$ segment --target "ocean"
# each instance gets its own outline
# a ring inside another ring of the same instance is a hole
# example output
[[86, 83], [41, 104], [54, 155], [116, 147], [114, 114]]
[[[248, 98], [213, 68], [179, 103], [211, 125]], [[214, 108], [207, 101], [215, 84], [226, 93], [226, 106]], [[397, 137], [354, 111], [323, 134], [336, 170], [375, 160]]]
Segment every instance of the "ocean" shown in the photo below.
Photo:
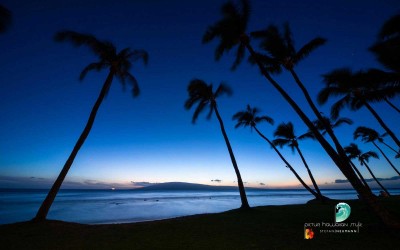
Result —
[[[48, 219], [91, 224], [118, 223], [123, 223], [156, 220], [190, 215], [221, 212], [237, 208], [241, 205], [238, 191], [151, 191], [129, 190], [60, 190], [48, 214]], [[0, 224], [5, 224], [30, 220], [34, 217], [41, 203], [47, 194], [47, 190], [15, 189], [0, 189]], [[314, 197], [305, 190], [251, 190], [246, 192], [250, 206], [303, 204]], [[324, 195], [333, 199], [356, 199], [358, 194], [353, 190], [320, 190]], [[388, 189], [393, 194], [400, 194], [400, 189]], [[374, 190], [374, 194], [378, 194], [379, 190]]]

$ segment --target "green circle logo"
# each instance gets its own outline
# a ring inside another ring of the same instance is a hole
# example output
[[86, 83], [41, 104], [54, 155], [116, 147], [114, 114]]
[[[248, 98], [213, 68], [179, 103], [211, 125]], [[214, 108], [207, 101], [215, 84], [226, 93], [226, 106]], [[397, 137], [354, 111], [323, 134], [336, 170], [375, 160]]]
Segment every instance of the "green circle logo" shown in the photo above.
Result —
[[351, 210], [350, 206], [346, 203], [342, 202], [336, 205], [335, 214], [335, 222], [342, 222], [344, 221], [350, 216]]

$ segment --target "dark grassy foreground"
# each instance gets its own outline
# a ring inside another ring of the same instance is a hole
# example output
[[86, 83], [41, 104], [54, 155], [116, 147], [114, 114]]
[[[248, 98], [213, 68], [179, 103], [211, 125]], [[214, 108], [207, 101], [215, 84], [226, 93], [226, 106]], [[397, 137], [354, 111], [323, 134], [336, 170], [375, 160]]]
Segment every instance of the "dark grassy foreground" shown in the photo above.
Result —
[[[0, 249], [339, 249], [400, 249], [396, 246], [400, 243], [400, 232], [387, 230], [380, 226], [375, 218], [371, 218], [364, 204], [358, 201], [346, 201], [352, 208], [351, 217], [345, 222], [361, 222], [363, 225], [359, 233], [347, 234], [320, 234], [317, 230], [313, 240], [305, 240], [303, 228], [305, 222], [326, 222], [333, 223], [335, 201], [328, 204], [322, 204], [314, 203], [303, 205], [269, 206], [255, 208], [250, 211], [242, 211], [234, 210], [223, 213], [191, 216], [159, 221], [127, 224], [89, 225], [52, 221], [37, 224], [28, 222], [0, 226]], [[400, 197], [391, 197], [381, 201], [400, 218]]]

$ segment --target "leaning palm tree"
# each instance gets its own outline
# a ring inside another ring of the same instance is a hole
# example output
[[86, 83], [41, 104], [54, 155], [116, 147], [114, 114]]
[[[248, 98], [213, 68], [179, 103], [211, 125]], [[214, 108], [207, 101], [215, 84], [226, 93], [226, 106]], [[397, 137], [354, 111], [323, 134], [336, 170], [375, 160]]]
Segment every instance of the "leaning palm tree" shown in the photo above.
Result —
[[308, 186], [302, 179], [287, 160], [283, 156], [276, 147], [265, 135], [261, 133], [257, 127], [257, 124], [264, 121], [272, 125], [274, 120], [268, 116], [257, 116], [257, 113], [259, 113], [259, 108], [252, 108], [248, 104], [246, 110], [238, 112], [233, 116], [233, 120], [237, 120], [237, 125], [236, 123], [235, 128], [242, 127], [250, 127], [251, 129], [255, 129], [259, 136], [263, 138], [271, 146], [281, 159], [292, 172], [303, 186], [305, 188], [313, 195], [318, 199], [320, 198], [317, 193]]
[[11, 23], [12, 17], [10, 10], [9, 10], [5, 7], [2, 5], [0, 5], [0, 33], [2, 33], [6, 32], [9, 27]]
[[299, 147], [298, 141], [307, 138], [309, 138], [309, 133], [304, 134], [300, 136], [296, 136], [295, 133], [293, 124], [290, 122], [286, 123], [281, 123], [274, 132], [274, 136], [278, 138], [274, 140], [273, 139], [273, 144], [282, 148], [283, 146], [287, 146], [291, 148], [291, 149], [293, 153], [295, 149], [296, 150], [300, 157], [307, 171], [315, 189], [317, 191], [318, 195], [322, 200], [322, 196], [323, 197], [317, 184], [307, 163]]
[[356, 144], [352, 143], [350, 145], [344, 148], [346, 153], [351, 161], [353, 159], [358, 159], [360, 163], [361, 166], [365, 166], [373, 178], [384, 191], [389, 195], [391, 195], [390, 194], [387, 189], [383, 186], [375, 176], [371, 170], [367, 163], [369, 162], [369, 158], [374, 158], [378, 159], [379, 158], [377, 154], [373, 151], [369, 151], [364, 153], [360, 150]]
[[357, 127], [353, 134], [355, 140], [356, 139], [360, 137], [361, 137], [361, 140], [366, 143], [372, 143], [380, 152], [396, 173], [400, 176], [400, 173], [386, 155], [381, 148], [377, 145], [376, 141], [383, 142], [383, 139], [376, 130], [366, 127], [362, 126], [358, 126], [360, 127]]
[[230, 143], [226, 132], [224, 126], [223, 122], [218, 110], [217, 105], [216, 99], [224, 94], [231, 94], [231, 91], [229, 87], [223, 83], [219, 85], [215, 92], [213, 90], [213, 85], [211, 84], [207, 85], [203, 80], [195, 79], [189, 82], [188, 91], [189, 97], [185, 103], [185, 108], [189, 110], [193, 105], [198, 104], [195, 110], [193, 115], [192, 122], [195, 123], [200, 113], [204, 111], [209, 106], [209, 112], [206, 118], [210, 118], [213, 112], [215, 113], [219, 122], [222, 134], [226, 143], [233, 167], [236, 173], [240, 196], [241, 198], [241, 209], [246, 209], [250, 208], [247, 199], [244, 186], [238, 166]]
[[324, 75], [325, 87], [318, 93], [318, 102], [321, 104], [327, 103], [328, 99], [335, 96], [340, 96], [341, 98], [331, 107], [331, 116], [334, 118], [338, 117], [341, 110], [346, 106], [355, 111], [363, 107], [366, 107], [397, 145], [400, 148], [400, 141], [375, 110], [370, 104], [380, 98], [369, 91], [371, 91], [368, 85], [364, 83], [363, 72], [354, 73], [349, 69], [344, 68], [336, 70]]
[[64, 31], [56, 33], [55, 40], [59, 42], [67, 41], [72, 43], [77, 46], [86, 46], [90, 48], [98, 58], [98, 61], [91, 63], [84, 68], [80, 75], [80, 80], [83, 80], [87, 73], [92, 70], [99, 71], [107, 68], [109, 72], [98, 97], [92, 109], [85, 127], [60, 173], [38, 211], [34, 220], [39, 221], [45, 220], [49, 210], [78, 152], [88, 136], [93, 125], [100, 106], [111, 86], [114, 77], [121, 81], [122, 84], [130, 83], [132, 86], [132, 93], [134, 97], [139, 95], [139, 87], [136, 78], [129, 72], [132, 67], [132, 62], [142, 59], [146, 65], [149, 58], [147, 52], [143, 50], [133, 50], [126, 48], [118, 52], [112, 43], [105, 41], [101, 41], [91, 35], [78, 33], [73, 31]]
[[400, 222], [387, 211], [376, 199], [370, 191], [366, 189], [355, 173], [344, 152], [337, 152], [319, 132], [312, 122], [303, 111], [302, 109], [291, 97], [271, 76], [269, 72], [261, 60], [257, 57], [257, 53], [251, 45], [249, 36], [246, 31], [250, 14], [250, 5], [248, 0], [241, 0], [239, 6], [231, 1], [224, 4], [221, 8], [222, 18], [213, 25], [209, 26], [203, 37], [203, 43], [208, 43], [215, 39], [220, 40], [215, 51], [215, 57], [218, 61], [224, 53], [229, 51], [237, 46], [236, 58], [233, 65], [233, 69], [240, 63], [245, 56], [245, 50], [249, 51], [251, 59], [253, 58], [261, 73], [267, 80], [280, 94], [285, 100], [295, 111], [310, 130], [315, 134], [316, 138], [323, 148], [352, 185], [362, 198], [371, 208], [374, 212], [382, 221], [387, 226], [396, 228], [400, 228]]

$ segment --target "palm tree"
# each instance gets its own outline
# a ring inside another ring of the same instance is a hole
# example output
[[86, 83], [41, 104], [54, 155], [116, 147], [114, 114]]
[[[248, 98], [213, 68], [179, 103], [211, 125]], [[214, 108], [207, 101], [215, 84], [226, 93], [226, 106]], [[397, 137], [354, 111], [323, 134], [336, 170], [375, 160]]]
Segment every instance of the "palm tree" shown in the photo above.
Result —
[[380, 97], [373, 94], [360, 76], [363, 72], [354, 73], [349, 69], [338, 69], [324, 75], [324, 81], [326, 85], [318, 94], [318, 102], [322, 104], [326, 103], [330, 97], [337, 96], [342, 96], [331, 108], [331, 116], [334, 118], [338, 117], [340, 111], [347, 105], [352, 110], [358, 110], [362, 107], [366, 107], [393, 140], [400, 148], [400, 141], [382, 119], [369, 103], [377, 100]]
[[360, 127], [357, 127], [353, 134], [354, 135], [354, 139], [361, 137], [361, 140], [365, 143], [371, 142], [380, 152], [396, 173], [400, 176], [400, 173], [386, 155], [381, 148], [377, 145], [375, 141], [383, 142], [383, 139], [376, 130], [366, 127], [362, 126], [358, 126]]
[[250, 10], [250, 5], [248, 0], [241, 0], [239, 7], [230, 1], [223, 5], [221, 9], [222, 15], [222, 19], [217, 22], [213, 25], [209, 26], [203, 37], [203, 43], [208, 43], [215, 39], [219, 40], [215, 53], [217, 60], [225, 53], [238, 46], [236, 57], [233, 65], [233, 69], [241, 62], [245, 55], [245, 48], [250, 53], [250, 57], [254, 60], [260, 71], [267, 80], [281, 95], [295, 111], [310, 130], [314, 133], [316, 138], [321, 145], [337, 166], [342, 172], [362, 198], [371, 208], [377, 216], [381, 219], [383, 223], [389, 227], [399, 228], [400, 224], [397, 219], [390, 214], [376, 199], [370, 191], [366, 189], [355, 173], [344, 152], [337, 152], [321, 134], [299, 106], [288, 94], [270, 75], [268, 70], [257, 56], [256, 52], [250, 44], [250, 38], [246, 32]]
[[224, 126], [223, 122], [218, 110], [217, 105], [216, 99], [222, 95], [226, 94], [230, 95], [232, 93], [229, 87], [223, 83], [219, 85], [215, 92], [213, 92], [213, 85], [211, 84], [207, 85], [203, 80], [195, 79], [189, 82], [188, 91], [189, 97], [185, 103], [185, 108], [188, 110], [192, 108], [192, 106], [198, 103], [193, 115], [192, 122], [195, 123], [200, 113], [204, 111], [207, 106], [209, 107], [209, 112], [207, 116], [208, 120], [210, 118], [213, 112], [215, 113], [219, 122], [222, 133], [230, 155], [231, 161], [237, 177], [238, 186], [241, 199], [241, 209], [249, 209], [250, 207], [248, 203], [243, 183], [239, 169], [230, 143], [226, 132]]
[[309, 138], [309, 134], [307, 133], [297, 137], [295, 134], [293, 124], [290, 122], [286, 123], [281, 123], [277, 128], [274, 133], [274, 136], [279, 138], [273, 140], [273, 144], [282, 148], [283, 146], [287, 146], [291, 148], [293, 153], [295, 149], [296, 150], [301, 158], [303, 163], [307, 170], [314, 187], [317, 192], [319, 197], [322, 199], [322, 195], [318, 186], [304, 157], [299, 147], [298, 141], [307, 138]]
[[[285, 23], [283, 27], [283, 32], [282, 33], [276, 25], [270, 25], [265, 29], [251, 33], [253, 38], [261, 39], [260, 47], [268, 54], [258, 53], [257, 54], [258, 59], [264, 63], [266, 69], [273, 73], [281, 73], [283, 69], [288, 70], [301, 90], [307, 102], [319, 121], [319, 125], [325, 127], [323, 130], [329, 134], [335, 145], [338, 154], [345, 159], [345, 154], [344, 150], [329, 124], [325, 124], [326, 121], [314, 103], [307, 89], [295, 71], [294, 68], [299, 62], [305, 58], [316, 49], [326, 43], [326, 39], [319, 37], [313, 39], [304, 45], [298, 50], [295, 49], [293, 37], [288, 23]], [[254, 58], [250, 60], [254, 62]]]
[[85, 127], [60, 173], [38, 211], [33, 221], [41, 221], [45, 220], [49, 210], [78, 152], [84, 143], [89, 134], [95, 120], [99, 108], [104, 98], [108, 92], [112, 83], [114, 77], [118, 79], [124, 86], [128, 81], [132, 86], [132, 92], [134, 97], [139, 95], [139, 90], [138, 83], [135, 77], [129, 72], [132, 66], [132, 62], [142, 59], [146, 65], [149, 58], [147, 52], [143, 50], [133, 50], [126, 48], [117, 53], [116, 47], [112, 43], [98, 40], [98, 39], [91, 35], [78, 33], [73, 31], [64, 31], [56, 33], [55, 40], [59, 42], [67, 41], [72, 43], [77, 46], [81, 46], [84, 45], [90, 48], [98, 58], [98, 61], [91, 63], [83, 69], [80, 75], [80, 80], [83, 80], [87, 73], [92, 70], [99, 71], [107, 68], [109, 72], [98, 97], [91, 111], [89, 118]]
[[292, 172], [303, 186], [305, 188], [313, 195], [318, 199], [320, 198], [317, 193], [308, 186], [301, 178], [291, 165], [283, 156], [276, 147], [265, 135], [261, 133], [257, 127], [257, 124], [264, 121], [272, 125], [274, 120], [268, 116], [257, 116], [257, 113], [259, 113], [259, 108], [251, 108], [250, 105], [247, 105], [247, 110], [238, 112], [233, 116], [233, 120], [237, 120], [237, 125], [236, 123], [235, 128], [241, 127], [250, 127], [251, 129], [255, 129], [259, 136], [266, 140], [269, 144], [279, 156], [281, 159]]
[[344, 148], [350, 160], [354, 159], [358, 159], [360, 163], [361, 166], [365, 166], [371, 175], [381, 188], [389, 195], [391, 194], [387, 191], [387, 190], [379, 181], [375, 176], [371, 170], [367, 163], [368, 162], [370, 157], [378, 159], [379, 158], [377, 154], [373, 151], [369, 151], [364, 153], [360, 150], [356, 144], [352, 143], [350, 145]]
[[7, 8], [0, 4], [0, 33], [2, 33], [6, 32], [10, 25], [11, 25], [12, 17], [10, 10], [7, 9]]

